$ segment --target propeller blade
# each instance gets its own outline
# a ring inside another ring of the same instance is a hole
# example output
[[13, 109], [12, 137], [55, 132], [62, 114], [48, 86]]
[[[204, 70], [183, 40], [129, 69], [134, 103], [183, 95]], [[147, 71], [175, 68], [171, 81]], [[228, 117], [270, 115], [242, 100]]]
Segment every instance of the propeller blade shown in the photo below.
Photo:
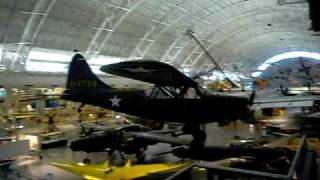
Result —
[[257, 91], [253, 90], [250, 96], [249, 101], [249, 106], [252, 106], [253, 105], [256, 94], [256, 92]]

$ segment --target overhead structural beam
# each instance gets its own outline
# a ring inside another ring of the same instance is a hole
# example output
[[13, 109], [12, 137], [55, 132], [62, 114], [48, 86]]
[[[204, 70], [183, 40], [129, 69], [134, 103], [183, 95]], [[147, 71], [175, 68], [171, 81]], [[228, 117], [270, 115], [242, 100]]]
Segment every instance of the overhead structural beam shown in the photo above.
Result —
[[[282, 8], [276, 7], [266, 7], [268, 8], [259, 9], [259, 11], [257, 10], [248, 12], [232, 18], [227, 21], [221, 21], [223, 22], [217, 24], [215, 23], [210, 26], [205, 26], [207, 27], [202, 30], [202, 32], [197, 32], [198, 37], [202, 36], [203, 32], [208, 31], [212, 34], [218, 35], [218, 31], [219, 32], [223, 33], [223, 27], [228, 27], [228, 25], [234, 24], [234, 23], [239, 21], [239, 18], [243, 19], [246, 18], [251, 18], [252, 20], [252, 16], [261, 15], [269, 13], [277, 12], [288, 12], [298, 8], [286, 7], [280, 7]], [[201, 38], [205, 40], [212, 44], [208, 49], [209, 49], [213, 46], [223, 41], [221, 40], [216, 40], [212, 41], [207, 39], [210, 37], [209, 35], [208, 38]], [[195, 56], [194, 60], [191, 61], [195, 63], [196, 65], [202, 56]], [[218, 16], [215, 12], [214, 14], [210, 15], [210, 18], [214, 18]], [[189, 43], [191, 42], [185, 41], [184, 41], [182, 47], [188, 47], [188, 44], [186, 46], [185, 43]], [[304, 22], [306, 18], [300, 19], [300, 18], [298, 19], [302, 21], [300, 22]], [[219, 38], [224, 40], [224, 36], [223, 36], [218, 36], [223, 38]], [[224, 33], [228, 35], [229, 38], [230, 34], [230, 33]], [[196, 71], [200, 71], [198, 67]], [[234, 31], [235, 34], [237, 34], [237, 31]], [[254, 21], [255, 23], [258, 21]]]
[[[173, 61], [177, 64], [183, 64], [188, 65], [186, 66], [192, 65], [197, 63], [198, 58], [195, 59], [191, 58], [196, 56], [193, 54], [200, 54], [195, 50], [194, 49], [199, 47], [195, 45], [191, 51], [192, 53], [191, 55], [190, 52], [186, 58], [179, 58], [182, 53], [187, 50], [185, 49], [191, 46], [192, 41], [189, 39], [187, 40], [183, 39], [183, 36], [179, 37], [181, 38], [177, 38], [179, 42], [181, 48], [172, 48], [173, 43], [175, 43], [175, 41], [172, 43], [161, 58], [161, 61]], [[210, 21], [209, 21], [194, 15], [194, 16], [191, 17], [197, 20], [193, 23], [193, 27], [198, 27], [201, 23], [205, 24], [205, 28], [201, 28], [200, 32], [196, 33], [199, 35], [205, 34], [205, 33], [210, 31], [212, 29], [212, 25], [214, 25], [210, 23], [213, 22], [220, 20], [216, 17], [218, 16], [213, 16], [209, 18], [208, 17], [206, 18], [212, 20]], [[220, 7], [216, 7], [219, 9], [219, 13], [224, 11]], [[211, 14], [215, 11], [209, 10], [210, 11], [205, 14]], [[183, 33], [185, 32], [183, 29]], [[208, 3], [210, 2], [209, 0]]]
[[199, 50], [200, 48], [199, 46], [195, 46], [187, 56], [183, 59], [182, 66], [190, 66], [194, 65], [194, 62], [192, 58]]
[[[130, 15], [132, 11], [138, 7], [144, 0], [139, 0], [134, 3], [130, 0], [126, 0], [122, 5], [124, 5], [122, 6], [107, 4], [110, 2], [107, 2], [102, 5], [107, 6], [114, 8], [114, 9], [111, 13], [111, 15], [108, 15], [100, 24], [95, 30], [96, 30], [95, 34], [93, 35], [91, 40], [86, 50], [87, 53], [85, 53], [86, 57], [89, 59], [100, 54], [105, 45], [112, 35], [126, 18]], [[119, 14], [121, 13], [120, 18], [114, 18]], [[123, 7], [123, 6], [129, 6], [127, 7]]]
[[[187, 60], [192, 61], [191, 65], [197, 63], [191, 59], [190, 59], [193, 53], [189, 54], [188, 55], [182, 62], [176, 62], [180, 54], [192, 43], [191, 39], [186, 39], [188, 40], [183, 39], [183, 36], [177, 37], [165, 52], [163, 56], [161, 57], [161, 61], [164, 62], [170, 61], [171, 63], [175, 62], [178, 64], [185, 64]], [[198, 34], [202, 34], [206, 32], [210, 28], [205, 28]], [[194, 49], [199, 47], [197, 46], [196, 46], [190, 51], [196, 53]], [[197, 21], [195, 25], [196, 27], [197, 23], [201, 23], [201, 21]], [[175, 46], [178, 44], [180, 44], [179, 46]], [[208, 25], [207, 27], [209, 27]]]
[[211, 55], [202, 44], [197, 38], [194, 34], [194, 32], [190, 29], [188, 29], [186, 33], [186, 36], [187, 34], [190, 38], [194, 39], [194, 40], [204, 52], [209, 58], [215, 66], [216, 69], [220, 71], [224, 74], [223, 70], [220, 66], [214, 59]]
[[280, 5], [295, 4], [307, 3], [307, 1], [305, 0], [278, 0], [278, 4]]
[[[233, 62], [241, 60], [248, 60], [243, 62], [250, 63], [254, 63], [255, 66], [261, 65], [264, 62], [260, 62], [271, 56], [273, 56], [278, 53], [278, 54], [283, 52], [301, 49], [301, 43], [304, 39], [303, 37], [299, 38], [299, 32], [294, 33], [292, 32], [287, 32], [279, 31], [277, 32], [265, 32], [260, 34], [256, 34], [252, 33], [252, 38], [247, 38], [245, 43], [239, 43], [242, 45], [237, 46], [236, 50], [227, 50], [228, 54], [222, 59], [229, 60], [224, 62]], [[285, 42], [270, 38], [274, 34], [268, 35], [270, 33], [275, 33], [275, 35], [278, 33], [286, 33], [291, 36], [296, 38], [289, 39]], [[312, 51], [312, 50], [316, 51], [317, 47], [319, 47], [319, 41], [315, 41], [309, 45], [305, 44], [305, 46], [308, 50]], [[252, 53], [252, 47], [256, 48], [253, 55]], [[235, 49], [234, 47], [229, 49]], [[239, 54], [242, 54], [240, 58]], [[245, 66], [249, 68], [249, 65]], [[262, 43], [255, 43], [260, 42]]]
[[[184, 64], [186, 59], [188, 58], [188, 56], [185, 60], [184, 60], [180, 62], [176, 62], [180, 54], [192, 43], [191, 39], [185, 40], [184, 41], [183, 36], [179, 36], [181, 37], [175, 39], [175, 40], [169, 47], [161, 58], [161, 61], [164, 62], [169, 60], [171, 63], [175, 62], [178, 64]], [[207, 28], [205, 28], [198, 34], [203, 34], [208, 31], [208, 30], [210, 26], [207, 26]], [[176, 48], [175, 48], [178, 41], [181, 45]], [[196, 62], [196, 61], [189, 59], [189, 61], [190, 61], [194, 62], [191, 64], [195, 64]], [[195, 46], [191, 52], [193, 52], [195, 48], [198, 48], [198, 46]], [[195, 25], [196, 25], [201, 22], [197, 21]], [[190, 56], [191, 59], [191, 56], [193, 56], [189, 54]]]
[[[155, 29], [156, 28], [154, 28], [150, 31], [149, 31], [145, 33], [149, 36], [153, 36], [152, 41], [148, 41], [148, 39], [144, 38], [142, 38], [131, 54], [131, 56], [136, 56], [136, 53], [139, 52], [139, 55], [143, 57], [144, 57], [147, 52], [153, 47], [163, 34], [167, 31], [174, 25], [182, 19], [182, 16], [179, 16], [179, 17], [175, 19], [171, 22], [166, 23], [164, 22], [159, 23], [160, 25], [164, 25], [166, 27], [162, 27], [162, 28], [159, 33], [155, 34], [154, 35]], [[158, 23], [158, 21], [154, 21], [153, 19], [153, 23]], [[154, 27], [160, 27], [155, 25]]]
[[147, 45], [145, 49], [144, 50], [144, 54], [148, 52], [153, 46], [155, 43], [156, 42], [160, 39], [160, 37], [174, 25], [176, 25], [178, 21], [179, 22], [182, 18], [182, 16], [179, 17], [175, 19], [166, 26], [155, 36], [154, 41], [153, 41]]
[[[234, 37], [241, 35], [241, 33], [251, 32], [252, 29], [258, 29], [255, 27], [258, 27], [265, 26], [265, 22], [261, 22], [253, 21], [252, 23], [246, 24], [243, 26], [237, 29], [232, 31], [228, 31], [225, 36], [217, 36], [220, 38], [212, 39], [215, 41], [208, 42], [212, 43], [207, 47], [208, 50], [212, 49], [215, 45], [219, 44], [222, 42], [229, 41], [229, 40], [234, 43]], [[299, 21], [297, 22], [293, 22], [289, 19], [286, 20], [286, 24], [281, 21], [283, 19], [272, 19], [274, 25], [276, 23], [282, 25], [280, 26], [275, 26], [272, 28], [268, 29], [265, 30], [264, 33], [267, 33], [275, 29], [274, 28], [275, 27], [279, 28], [286, 27], [288, 26], [282, 26], [285, 25], [283, 24], [288, 25], [289, 23], [290, 27], [293, 27], [300, 23], [300, 22], [303, 23], [304, 21], [299, 19]], [[206, 63], [201, 62], [201, 65], [199, 65], [196, 71], [198, 72], [202, 69], [205, 64]], [[198, 56], [195, 60], [197, 63], [203, 57], [204, 53], [201, 54], [203, 55]], [[248, 18], [252, 17], [252, 14], [248, 14], [248, 15], [244, 17]], [[237, 20], [238, 19], [235, 19], [231, 21], [231, 23]], [[219, 31], [214, 31], [211, 33], [216, 33]], [[224, 49], [221, 45], [220, 48]], [[284, 10], [280, 10], [285, 12], [285, 8]], [[220, 26], [220, 30], [222, 27], [223, 26]], [[230, 52], [227, 53], [230, 54]]]
[[229, 78], [225, 73], [224, 71], [219, 64], [215, 60], [202, 44], [197, 38], [194, 34], [194, 32], [190, 29], [188, 29], [186, 33], [186, 35], [187, 35], [191, 38], [195, 40], [195, 41], [208, 57], [215, 66], [215, 69], [219, 71], [223, 74], [225, 78], [232, 86], [237, 87], [237, 85], [231, 80]]
[[[90, 35], [91, 35], [91, 30], [95, 30], [95, 32], [92, 36], [92, 38], [86, 50], [84, 55], [85, 55], [87, 59], [89, 59], [100, 52], [97, 51], [97, 49], [99, 45], [99, 38], [101, 38], [104, 32], [108, 33], [113, 31], [112, 26], [112, 19], [114, 18], [114, 14], [112, 11], [111, 15], [105, 17], [98, 27], [90, 27], [95, 25], [88, 25], [90, 26], [88, 30]], [[100, 17], [100, 13], [105, 12], [107, 12], [106, 5], [107, 3], [104, 1], [103, 0], [99, 6], [99, 9], [97, 10], [95, 15], [91, 22], [94, 22], [94, 20], [99, 18]], [[114, 11], [117, 10], [116, 8]]]
[[[204, 53], [204, 52], [195, 51], [196, 46], [195, 48], [194, 46], [193, 54], [191, 54], [191, 56], [189, 58], [189, 62], [193, 64], [191, 65], [196, 65], [199, 61]], [[206, 40], [204, 41], [208, 41], [210, 44], [207, 49], [209, 49], [213, 46], [217, 44], [215, 43], [210, 40]], [[187, 58], [186, 60], [188, 60]]]
[[[202, 23], [206, 25], [203, 27], [208, 27], [209, 21], [197, 16], [195, 13], [191, 15], [187, 9], [182, 7], [182, 3], [183, 4], [187, 2], [183, 1], [179, 4], [172, 4], [172, 8], [167, 10], [168, 11], [164, 17], [162, 11], [159, 16], [163, 16], [161, 20], [155, 18], [151, 20], [152, 25], [158, 28], [157, 34], [153, 34], [153, 43], [145, 41], [143, 43], [143, 37], [132, 52], [131, 56], [143, 55], [147, 54], [162, 36], [167, 31], [171, 29], [174, 25], [178, 25], [180, 22], [184, 23], [183, 18], [187, 19], [188, 21], [192, 20], [194, 22], [190, 23], [193, 27], [195, 27]], [[160, 62], [165, 62], [171, 64], [182, 64], [174, 62], [181, 53], [185, 50], [185, 46], [186, 42], [191, 42], [190, 39], [187, 40], [183, 38], [185, 36], [179, 36], [181, 37], [176, 37], [168, 47], [160, 58]], [[176, 16], [170, 18], [170, 14], [175, 14], [171, 12], [176, 11], [180, 11], [180, 12], [186, 16], [181, 15], [177, 18]], [[184, 28], [179, 31], [184, 32]], [[158, 8], [159, 11], [162, 8]], [[203, 29], [208, 29], [206, 28], [200, 28]], [[185, 18], [190, 16], [190, 18]], [[205, 11], [204, 9], [201, 10]], [[166, 19], [166, 21], [163, 20]], [[179, 26], [176, 27], [179, 28]]]
[[[179, 21], [181, 21], [183, 17], [182, 15], [178, 17], [175, 16], [174, 18], [170, 17], [170, 14], [172, 14], [172, 12], [177, 10], [184, 14], [186, 14], [189, 12], [184, 8], [180, 6], [185, 2], [181, 2], [181, 4], [175, 4], [177, 3], [169, 4], [171, 5], [167, 4], [165, 5], [172, 8], [168, 8], [168, 12], [164, 15], [162, 15], [163, 13], [159, 7], [154, 14], [154, 16], [159, 16], [163, 17], [159, 20], [159, 18], [151, 18], [150, 24], [151, 30], [149, 30], [145, 33], [144, 37], [147, 35], [152, 38], [153, 41], [148, 42], [147, 39], [143, 38], [139, 41], [134, 49], [131, 54], [131, 56], [145, 56], [152, 48], [157, 42], [157, 41], [161, 39], [162, 35], [166, 33], [171, 28], [175, 25], [177, 25]], [[174, 51], [176, 51], [175, 45], [170, 44], [169, 48], [170, 50], [165, 52], [164, 55], [159, 60], [165, 62], [169, 63], [169, 62], [171, 58], [170, 54], [171, 50]], [[174, 44], [175, 44], [179, 43], [175, 39]], [[165, 22], [164, 19], [168, 19]], [[166, 2], [162, 1], [164, 2], [162, 3], [168, 3]], [[154, 30], [159, 30], [157, 31]]]
[[142, 38], [140, 38], [139, 42], [132, 53], [131, 52], [130, 57], [143, 57], [146, 51], [142, 48], [148, 46], [144, 44], [149, 44], [151, 41], [146, 40], [149, 39], [151, 40], [153, 34], [156, 28], [155, 26], [151, 26], [151, 28], [147, 31], [145, 33]]
[[174, 41], [169, 47], [164, 54], [160, 59], [161, 62], [167, 62], [172, 63], [172, 62], [174, 58], [172, 57], [170, 52], [174, 50], [175, 50], [175, 52], [179, 51], [175, 49], [180, 49], [182, 48], [176, 45], [179, 43], [180, 39], [177, 39], [177, 37]]
[[3, 27], [4, 28], [4, 32], [1, 34], [0, 35], [0, 41], [2, 44], [0, 51], [0, 59], [1, 57], [0, 65], [0, 69], [3, 70], [9, 69], [11, 65], [11, 61], [10, 60], [12, 59], [7, 52], [9, 51], [9, 46], [8, 48], [7, 42], [10, 32], [10, 23], [13, 22], [14, 17], [17, 12], [19, 6], [18, 5], [18, 0], [16, 0], [13, 2], [14, 4], [10, 10], [9, 16], [8, 17]]
[[[319, 42], [317, 38], [311, 36], [306, 34], [303, 34], [299, 31], [285, 31], [281, 29], [277, 30], [278, 29], [269, 29], [271, 30], [261, 32], [261, 31], [252, 29], [254, 30], [247, 35], [242, 35], [240, 31], [237, 35], [241, 35], [243, 38], [235, 40], [234, 41], [234, 36], [227, 37], [224, 41], [229, 41], [223, 46], [219, 46], [219, 48], [226, 51], [225, 55], [220, 58], [222, 62], [231, 63], [234, 58], [232, 57], [237, 57], [237, 59], [241, 59], [238, 54], [242, 54], [244, 50], [245, 50], [249, 47], [254, 47], [255, 49], [255, 54], [260, 54], [256, 51], [261, 45], [265, 45], [266, 47], [271, 46], [270, 42], [270, 38], [275, 37], [272, 42], [278, 42], [277, 46], [280, 43], [285, 45], [285, 47], [290, 48], [292, 41], [291, 42], [292, 39], [297, 40], [304, 43], [305, 48], [311, 48], [308, 42]], [[266, 36], [264, 35], [269, 35], [268, 39], [257, 41], [257, 38], [259, 38], [259, 36]], [[284, 40], [279, 40], [278, 38], [279, 36], [283, 37]], [[212, 50], [213, 45], [207, 48]], [[258, 43], [253, 45], [249, 43]], [[241, 31], [245, 33], [245, 30]], [[252, 58], [252, 51], [251, 53], [250, 52]], [[301, 47], [301, 42], [300, 44], [300, 49]], [[245, 40], [245, 42], [242, 41]], [[238, 48], [233, 48], [236, 47]]]
[[25, 26], [24, 30], [19, 42], [16, 43], [4, 44], [4, 51], [2, 56], [10, 62], [9, 69], [16, 71], [24, 71], [26, 61], [33, 45], [37, 38], [42, 26], [44, 23], [56, 1], [57, 0], [38, 0], [35, 5], [31, 12], [25, 11], [19, 11], [23, 14], [27, 14], [30, 16], [26, 25]]

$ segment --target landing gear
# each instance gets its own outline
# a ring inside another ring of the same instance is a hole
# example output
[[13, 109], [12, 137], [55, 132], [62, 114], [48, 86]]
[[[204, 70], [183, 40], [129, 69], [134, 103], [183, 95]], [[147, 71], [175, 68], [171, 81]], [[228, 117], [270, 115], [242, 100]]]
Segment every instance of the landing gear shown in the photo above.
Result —
[[190, 144], [190, 148], [193, 149], [200, 149], [204, 147], [206, 138], [206, 133], [204, 129], [206, 129], [203, 127], [202, 129], [200, 125], [194, 125], [192, 126], [187, 126], [183, 127], [183, 132], [191, 134], [193, 137], [193, 139]]
[[193, 138], [193, 139], [190, 144], [190, 148], [193, 149], [202, 149], [204, 147], [206, 139], [206, 135], [207, 136], [205, 131], [201, 130], [199, 130], [197, 131], [192, 134]]
[[146, 155], [145, 150], [146, 152], [147, 147], [141, 147], [136, 154], [136, 158], [138, 163], [144, 163], [145, 161]]
[[83, 161], [84, 164], [91, 164], [91, 160], [89, 158], [85, 158]]

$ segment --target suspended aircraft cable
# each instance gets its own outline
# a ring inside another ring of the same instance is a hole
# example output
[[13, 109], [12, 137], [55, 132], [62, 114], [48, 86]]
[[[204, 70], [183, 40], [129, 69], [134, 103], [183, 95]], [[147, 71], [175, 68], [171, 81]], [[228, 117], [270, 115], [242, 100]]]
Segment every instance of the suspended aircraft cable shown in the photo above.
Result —
[[226, 80], [234, 87], [238, 87], [238, 85], [231, 80], [224, 71], [221, 67], [215, 60], [202, 44], [194, 34], [194, 32], [190, 29], [189, 28], [186, 32], [186, 36], [187, 35], [191, 38], [195, 40], [195, 41], [204, 52], [209, 58], [215, 66], [216, 67], [208, 72], [208, 73], [214, 70], [216, 70], [220, 71], [225, 78], [225, 80]]

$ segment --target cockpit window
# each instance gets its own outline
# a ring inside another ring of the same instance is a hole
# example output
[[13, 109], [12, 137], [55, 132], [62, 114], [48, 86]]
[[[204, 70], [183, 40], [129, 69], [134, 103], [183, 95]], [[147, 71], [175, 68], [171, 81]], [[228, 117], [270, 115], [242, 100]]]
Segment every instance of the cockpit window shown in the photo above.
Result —
[[[162, 87], [154, 86], [151, 88], [149, 88], [145, 90], [145, 94], [148, 98], [153, 99], [157, 99], [176, 98], [188, 98], [193, 99], [198, 98], [200, 97], [197, 90], [193, 87], [170, 87]], [[202, 92], [204, 90], [202, 89], [198, 89]]]
[[161, 87], [156, 86], [152, 86], [154, 87], [151, 87], [145, 90], [145, 95], [151, 99], [158, 99], [171, 98], [174, 96], [171, 94], [165, 89]]

